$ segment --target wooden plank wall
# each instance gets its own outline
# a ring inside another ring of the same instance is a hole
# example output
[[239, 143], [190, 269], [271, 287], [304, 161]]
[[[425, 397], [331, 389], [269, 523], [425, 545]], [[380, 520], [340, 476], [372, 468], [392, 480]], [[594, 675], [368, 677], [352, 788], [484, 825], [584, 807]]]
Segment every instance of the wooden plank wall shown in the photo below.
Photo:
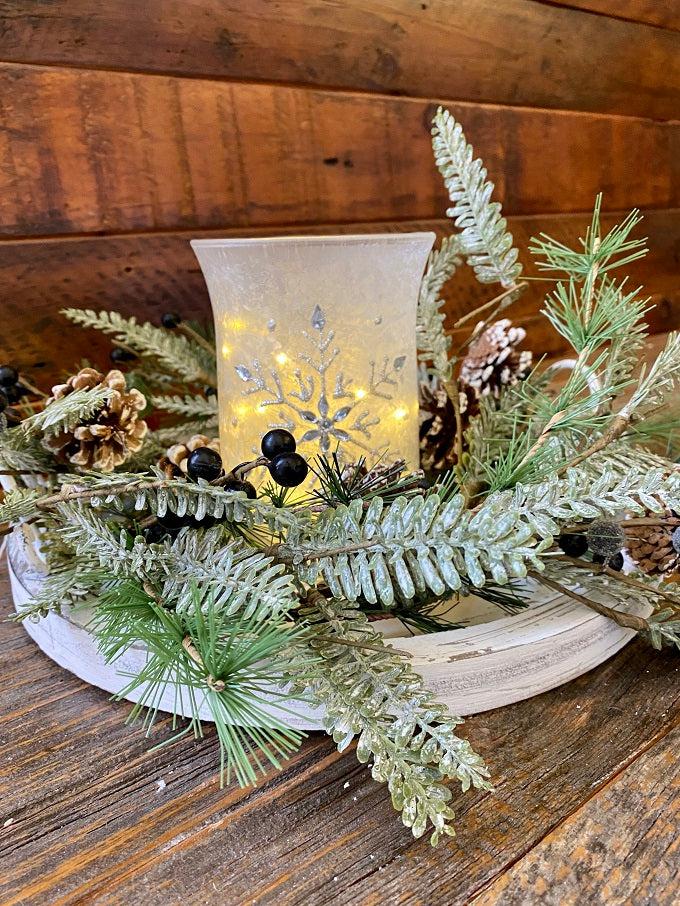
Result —
[[[186, 240], [196, 235], [258, 235], [431, 227], [444, 234], [446, 198], [431, 159], [428, 124], [439, 102], [450, 107], [485, 160], [520, 247], [541, 228], [572, 242], [583, 231], [595, 193], [602, 189], [610, 217], [635, 205], [644, 208], [652, 255], [634, 268], [633, 280], [645, 284], [657, 305], [652, 328], [667, 331], [680, 320], [680, 5], [674, 0], [237, 0], [0, 0], [0, 297], [3, 315], [1, 354], [46, 382], [81, 353], [105, 357], [105, 346], [66, 336], [58, 311], [63, 305], [113, 307], [151, 319], [170, 307], [190, 316], [207, 316], [207, 295]], [[558, 350], [538, 313], [545, 287], [536, 283], [517, 309], [537, 349]], [[466, 312], [487, 293], [466, 273], [450, 291], [450, 313]]]

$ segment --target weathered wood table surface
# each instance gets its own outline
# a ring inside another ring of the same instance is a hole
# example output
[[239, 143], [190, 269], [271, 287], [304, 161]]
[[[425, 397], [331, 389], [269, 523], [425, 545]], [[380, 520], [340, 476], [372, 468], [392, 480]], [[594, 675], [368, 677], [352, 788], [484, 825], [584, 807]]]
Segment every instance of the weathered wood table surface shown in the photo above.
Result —
[[[281, 773], [271, 773], [257, 790], [219, 789], [215, 774], [216, 745], [211, 733], [199, 742], [185, 742], [153, 752], [139, 731], [122, 725], [128, 709], [58, 668], [37, 650], [20, 626], [4, 622], [0, 627], [2, 658], [0, 733], [0, 902], [4, 904], [110, 904], [154, 906], [225, 904], [480, 904], [677, 904], [680, 857], [680, 762], [678, 758], [680, 699], [680, 657], [672, 652], [659, 655], [636, 641], [608, 663], [571, 684], [528, 701], [469, 719], [464, 730], [492, 765], [496, 794], [455, 794], [459, 836], [434, 850], [402, 828], [383, 790], [349, 752], [340, 756], [326, 737], [314, 733]], [[12, 610], [4, 568], [0, 580], [0, 612], [4, 618]], [[168, 731], [163, 721], [157, 738]]]

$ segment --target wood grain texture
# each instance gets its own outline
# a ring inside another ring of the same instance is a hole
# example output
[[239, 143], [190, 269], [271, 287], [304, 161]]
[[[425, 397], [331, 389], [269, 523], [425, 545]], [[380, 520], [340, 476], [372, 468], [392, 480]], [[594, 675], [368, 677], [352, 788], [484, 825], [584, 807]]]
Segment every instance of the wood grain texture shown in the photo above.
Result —
[[[0, 137], [0, 221], [4, 237], [224, 226], [251, 226], [439, 217], [447, 204], [441, 180], [432, 162], [429, 128], [436, 105], [430, 101], [169, 77], [3, 65], [0, 74], [3, 119], [8, 125]], [[588, 210], [597, 191], [604, 191], [610, 210], [636, 205], [656, 208], [680, 205], [680, 123], [663, 123], [640, 119], [455, 103], [450, 105], [497, 183], [497, 196], [509, 214]]]
[[671, 906], [677, 902], [678, 867], [680, 863], [680, 839], [677, 834], [680, 811], [680, 761], [677, 757], [680, 741], [680, 727], [676, 727], [659, 740], [558, 827], [474, 901], [477, 906], [523, 906], [528, 902], [540, 902], [546, 906], [573, 906], [585, 902], [601, 902], [609, 904], [634, 903], [639, 906]]
[[[64, 306], [114, 310], [158, 323], [163, 311], [176, 310], [186, 318], [210, 319], [211, 312], [202, 274], [188, 241], [195, 236], [264, 235], [434, 229], [440, 237], [452, 231], [450, 220], [305, 225], [262, 229], [243, 228], [74, 239], [49, 239], [0, 243], [0, 307], [12, 329], [3, 333], [0, 355], [26, 371], [45, 388], [83, 355], [104, 366], [111, 344], [95, 333], [72, 329], [66, 340], [64, 319], [58, 313]], [[648, 237], [650, 255], [630, 267], [630, 286], [643, 285], [656, 307], [648, 316], [653, 332], [673, 330], [680, 321], [680, 210], [665, 211], [647, 211], [637, 234]], [[528, 274], [536, 274], [530, 255], [525, 251], [532, 236], [543, 230], [566, 243], [575, 244], [590, 222], [587, 214], [511, 217], [509, 224]], [[549, 354], [559, 353], [565, 346], [539, 311], [549, 284], [534, 282], [513, 310], [513, 317], [527, 328], [533, 348]], [[480, 285], [469, 268], [460, 268], [448, 291], [447, 313], [451, 322], [493, 296], [494, 288]], [[602, 218], [605, 230], [615, 224], [617, 216], [609, 213]]]
[[[1, 853], [0, 899], [4, 906], [74, 906], [80, 904], [139, 906], [275, 904], [463, 904], [499, 877], [585, 804], [590, 809], [611, 781], [630, 765], [634, 775], [639, 760], [652, 807], [670, 808], [670, 793], [644, 769], [644, 753], [676, 723], [680, 709], [676, 655], [653, 653], [641, 643], [634, 643], [601, 668], [564, 687], [531, 700], [468, 720], [464, 731], [491, 762], [497, 794], [454, 794], [459, 836], [434, 850], [399, 825], [383, 791], [356, 762], [352, 752], [339, 756], [328, 739], [314, 733], [280, 774], [271, 773], [257, 791], [219, 790], [214, 777], [215, 744], [211, 730], [202, 742], [186, 742], [151, 753], [140, 733], [121, 725], [126, 708], [78, 681], [41, 655], [19, 626], [1, 622], [3, 699], [0, 717]], [[603, 803], [609, 829], [629, 839], [630, 808]], [[651, 902], [667, 902], [668, 889], [662, 875], [649, 880]], [[564, 895], [590, 890], [587, 879], [573, 878]], [[0, 590], [2, 616], [10, 611], [6, 583]], [[167, 721], [160, 722], [152, 742], [169, 736]], [[583, 837], [573, 836], [573, 846], [587, 846], [587, 825]], [[642, 818], [641, 834], [650, 821]]]
[[[184, 0], [107, 0], [106, 4], [83, 0], [4, 0], [0, 5], [4, 25], [0, 39], [0, 60], [264, 81], [538, 107], [563, 108], [668, 119], [676, 118], [680, 73], [680, 34], [622, 21], [643, 6], [639, 20], [661, 24], [674, 18], [669, 4], [659, 0], [604, 0], [554, 6], [520, 0], [355, 0], [285, 0], [194, 0], [189, 14]], [[618, 18], [595, 17], [569, 6], [625, 8]]]
[[663, 28], [680, 31], [680, 7], [676, 0], [544, 0], [550, 4], [571, 9], [594, 12], [603, 16], [612, 17], [639, 23], [645, 23]]

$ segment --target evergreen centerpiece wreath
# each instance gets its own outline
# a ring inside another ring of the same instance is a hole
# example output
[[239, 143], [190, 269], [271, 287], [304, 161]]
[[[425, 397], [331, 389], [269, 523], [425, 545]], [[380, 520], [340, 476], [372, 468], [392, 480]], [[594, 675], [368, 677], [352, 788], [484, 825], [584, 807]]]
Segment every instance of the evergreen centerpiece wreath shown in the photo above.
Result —
[[[646, 253], [643, 241], [629, 237], [641, 218], [635, 211], [602, 236], [597, 200], [590, 228], [576, 251], [542, 234], [530, 246], [540, 269], [555, 280], [542, 312], [575, 353], [571, 370], [564, 380], [517, 348], [525, 333], [499, 317], [525, 289], [517, 254], [483, 167], [449, 112], [439, 109], [432, 124], [435, 158], [450, 195], [455, 232], [430, 255], [419, 298], [422, 472], [406, 473], [397, 449], [377, 463], [344, 461], [332, 451], [307, 462], [289, 431], [276, 428], [261, 438], [261, 455], [244, 464], [223, 462], [218, 442], [214, 343], [170, 313], [159, 328], [112, 313], [66, 310], [71, 322], [108, 333], [115, 343], [108, 375], [86, 366], [44, 396], [10, 365], [0, 368], [0, 465], [7, 489], [0, 510], [5, 532], [30, 532], [49, 568], [48, 580], [17, 618], [32, 620], [86, 603], [95, 610], [90, 628], [110, 663], [135, 644], [147, 646], [146, 664], [121, 693], [141, 693], [132, 713], [152, 727], [165, 688], [183, 689], [190, 718], [174, 735], [203, 735], [199, 708], [208, 706], [220, 744], [220, 778], [252, 785], [269, 762], [275, 766], [299, 746], [302, 734], [286, 723], [289, 704], [299, 698], [323, 709], [325, 727], [342, 751], [356, 738], [356, 754], [389, 789], [394, 806], [417, 838], [429, 830], [432, 843], [453, 832], [448, 781], [490, 789], [489, 771], [457, 729], [461, 721], [439, 705], [402, 653], [384, 640], [373, 617], [395, 614], [420, 632], [449, 628], [441, 606], [471, 592], [503, 608], [528, 606], [521, 581], [528, 577], [647, 637], [652, 646], [680, 645], [680, 593], [671, 581], [680, 559], [680, 479], [676, 464], [659, 454], [673, 425], [659, 413], [680, 372], [680, 336], [672, 334], [654, 363], [639, 370], [648, 302], [614, 273]], [[465, 261], [483, 284], [500, 283], [501, 293], [452, 327], [481, 319], [457, 352], [445, 330], [441, 290]], [[163, 416], [156, 431], [146, 424], [150, 410]], [[256, 489], [262, 469], [269, 477]]]

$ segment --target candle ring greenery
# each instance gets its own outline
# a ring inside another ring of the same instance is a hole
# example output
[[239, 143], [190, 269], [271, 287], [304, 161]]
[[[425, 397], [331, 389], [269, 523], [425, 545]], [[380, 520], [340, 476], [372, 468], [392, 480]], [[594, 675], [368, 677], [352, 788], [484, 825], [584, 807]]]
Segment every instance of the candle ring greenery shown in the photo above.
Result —
[[[221, 779], [247, 784], [298, 748], [302, 735], [286, 722], [290, 703], [299, 698], [324, 710], [324, 726], [342, 751], [356, 738], [356, 755], [389, 790], [394, 805], [415, 836], [453, 834], [449, 782], [490, 789], [489, 770], [458, 731], [461, 721], [435, 700], [404, 654], [382, 639], [375, 616], [396, 615], [419, 632], [448, 628], [441, 606], [472, 592], [502, 607], [527, 607], [524, 580], [533, 579], [640, 633], [655, 647], [680, 644], [680, 592], [673, 581], [680, 559], [680, 477], [669, 447], [674, 422], [663, 407], [680, 374], [680, 336], [672, 333], [654, 363], [640, 369], [648, 301], [616, 272], [646, 253], [644, 242], [631, 236], [641, 216], [635, 211], [603, 236], [598, 198], [588, 232], [575, 250], [542, 234], [529, 247], [551, 283], [542, 313], [573, 351], [572, 367], [565, 380], [518, 348], [525, 334], [503, 316], [526, 286], [513, 242], [482, 166], [449, 112], [439, 109], [432, 124], [435, 158], [449, 192], [454, 230], [430, 256], [420, 293], [417, 334], [420, 352], [422, 471], [409, 471], [394, 450], [379, 461], [347, 461], [343, 449], [306, 460], [291, 433], [279, 428], [253, 440], [262, 450], [250, 463], [228, 463], [217, 439], [216, 356], [210, 335], [169, 312], [158, 327], [106, 312], [66, 310], [73, 323], [106, 332], [114, 342], [108, 374], [86, 365], [45, 395], [9, 364], [0, 368], [0, 463], [5, 491], [0, 513], [5, 533], [22, 532], [39, 547], [49, 578], [19, 619], [35, 619], [87, 603], [95, 608], [91, 628], [104, 658], [112, 662], [137, 642], [147, 646], [147, 663], [120, 694], [141, 693], [133, 712], [150, 729], [165, 688], [183, 688], [192, 718], [176, 722], [176, 736], [203, 734], [198, 708], [208, 707], [219, 739]], [[453, 325], [445, 325], [442, 289], [465, 263], [483, 284], [499, 284], [494, 298]], [[457, 350], [445, 328], [472, 327]], [[647, 618], [628, 611], [642, 602]]]

